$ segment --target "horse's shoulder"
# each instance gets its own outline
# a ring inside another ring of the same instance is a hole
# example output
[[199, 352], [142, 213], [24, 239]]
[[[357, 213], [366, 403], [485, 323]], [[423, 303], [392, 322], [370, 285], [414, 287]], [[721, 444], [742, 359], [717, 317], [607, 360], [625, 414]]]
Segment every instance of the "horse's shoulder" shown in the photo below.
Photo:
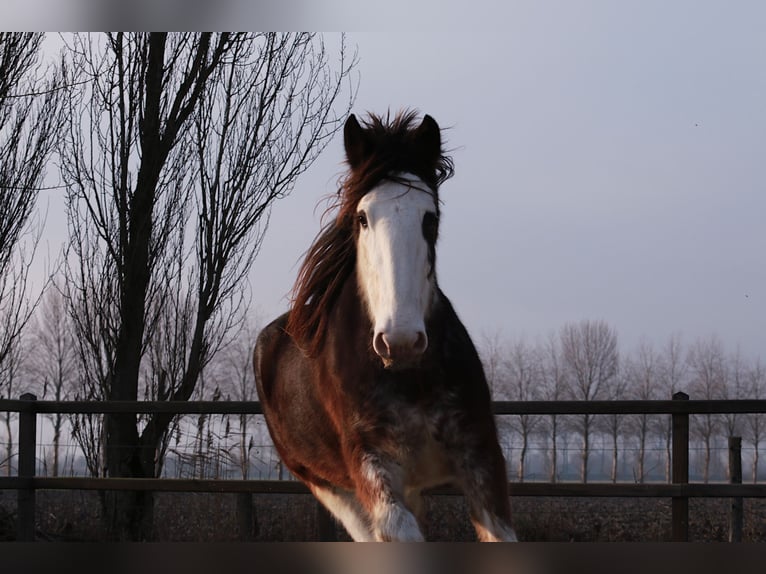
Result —
[[273, 356], [280, 343], [288, 336], [285, 330], [288, 314], [285, 313], [274, 320], [263, 328], [260, 332], [257, 338], [253, 358], [253, 363], [256, 373], [260, 372], [265, 358]]
[[257, 339], [256, 347], [261, 347], [268, 346], [281, 337], [286, 334], [285, 330], [286, 322], [287, 324], [288, 313], [284, 313], [265, 326], [260, 332]]

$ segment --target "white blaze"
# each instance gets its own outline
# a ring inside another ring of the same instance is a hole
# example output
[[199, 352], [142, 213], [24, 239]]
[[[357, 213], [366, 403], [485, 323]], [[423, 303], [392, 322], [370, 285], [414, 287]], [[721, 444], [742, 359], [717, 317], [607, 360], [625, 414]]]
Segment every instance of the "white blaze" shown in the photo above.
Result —
[[386, 181], [363, 197], [358, 206], [357, 215], [364, 218], [366, 225], [360, 226], [357, 250], [357, 272], [362, 295], [366, 302], [374, 328], [373, 346], [388, 367], [399, 361], [404, 364], [422, 354], [427, 345], [425, 322], [432, 301], [435, 275], [431, 273], [428, 244], [423, 234], [423, 219], [427, 212], [435, 213], [434, 199], [425, 184], [416, 178], [411, 178], [412, 186], [397, 182]]

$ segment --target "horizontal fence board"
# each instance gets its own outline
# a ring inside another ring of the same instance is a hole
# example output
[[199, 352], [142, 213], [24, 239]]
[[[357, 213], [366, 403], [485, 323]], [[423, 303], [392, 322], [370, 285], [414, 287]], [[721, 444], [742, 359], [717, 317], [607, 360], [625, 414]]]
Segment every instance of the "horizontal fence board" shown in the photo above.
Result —
[[255, 493], [301, 494], [310, 492], [301, 482], [288, 480], [240, 480], [194, 479], [138, 478], [104, 478], [82, 477], [35, 477], [31, 479], [15, 477], [0, 477], [0, 489], [17, 489], [32, 488], [40, 490], [123, 490], [146, 491], [234, 493], [248, 492]]
[[[16, 477], [0, 477], [0, 489], [77, 490], [121, 490], [183, 492], [299, 494], [308, 494], [309, 490], [299, 481], [279, 480], [157, 479], [125, 478], [54, 477], [20, 478]], [[759, 498], [766, 497], [766, 485], [713, 483], [668, 484], [664, 483], [635, 484], [631, 483], [578, 483], [510, 482], [509, 486], [510, 496], [597, 497], [703, 497], [726, 498], [730, 497]], [[426, 492], [432, 495], [460, 495], [461, 491], [452, 487], [437, 487]]]
[[[299, 481], [259, 480], [173, 479], [62, 477], [0, 477], [0, 489], [143, 490], [185, 492], [270, 493], [296, 494], [309, 492]], [[522, 415], [687, 414], [744, 413], [766, 413], [766, 400], [624, 400], [620, 401], [499, 401], [493, 402], [493, 412], [498, 415]], [[511, 496], [654, 497], [766, 497], [766, 485], [739, 484], [595, 483], [567, 483], [511, 482], [510, 487]], [[225, 414], [263, 414], [259, 401], [86, 401], [4, 400], [0, 401], [0, 412], [92, 414], [123, 413]], [[460, 494], [455, 488], [437, 488], [431, 490], [430, 494], [441, 495]]]
[[183, 414], [263, 414], [261, 403], [257, 401], [48, 401], [44, 400], [30, 401], [12, 400], [2, 399], [0, 403], [0, 411], [21, 412], [79, 414], [134, 413], [149, 414], [160, 413]]
[[[766, 400], [749, 399], [745, 400], [657, 400], [579, 401], [494, 401], [492, 407], [496, 415], [566, 415], [589, 414], [597, 415], [614, 414], [726, 414], [766, 413]], [[139, 413], [143, 414], [162, 413], [187, 414], [249, 414], [254, 415], [263, 413], [261, 403], [257, 401], [50, 401], [43, 400], [28, 401], [1, 399], [0, 412], [68, 413], [72, 414]]]
[[493, 401], [493, 413], [500, 415], [521, 415], [525, 414], [546, 415], [591, 414], [595, 415], [616, 414], [626, 415], [639, 414], [687, 414], [766, 413], [766, 400], [620, 400], [608, 401], [604, 400], [584, 401], [575, 400], [567, 401]]
[[[673, 483], [635, 483], [509, 482], [510, 497], [594, 497], [627, 498], [638, 497], [669, 498], [673, 499], [672, 518], [674, 541], [688, 541], [688, 499], [699, 497], [742, 499], [766, 497], [766, 484], [688, 483], [689, 414], [766, 413], [766, 400], [689, 400], [685, 393], [676, 393], [673, 400], [573, 401], [498, 401], [491, 403], [494, 415], [673, 415]], [[18, 519], [17, 540], [34, 541], [34, 493], [39, 490], [134, 491], [287, 494], [309, 494], [309, 490], [299, 481], [266, 480], [58, 477], [33, 476], [34, 468], [23, 471], [19, 454], [19, 477], [0, 477], [0, 490], [12, 489], [18, 491]], [[20, 448], [28, 456], [34, 456], [36, 440], [36, 414], [122, 414], [129, 415], [166, 413], [176, 415], [193, 414], [258, 415], [263, 413], [260, 401], [39, 401], [32, 394], [25, 394], [18, 400], [0, 399], [0, 412], [19, 412]], [[425, 492], [432, 495], [459, 495], [459, 491], [452, 487], [439, 487]], [[32, 500], [31, 506], [24, 503], [28, 499]]]

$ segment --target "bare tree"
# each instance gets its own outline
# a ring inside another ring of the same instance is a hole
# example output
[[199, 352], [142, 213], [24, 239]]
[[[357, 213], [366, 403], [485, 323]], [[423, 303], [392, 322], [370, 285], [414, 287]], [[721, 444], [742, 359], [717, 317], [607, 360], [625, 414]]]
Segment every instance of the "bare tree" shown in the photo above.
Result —
[[[601, 398], [609, 382], [617, 375], [619, 359], [617, 344], [617, 336], [614, 330], [604, 322], [584, 320], [575, 324], [567, 324], [560, 330], [560, 339], [563, 363], [566, 373], [570, 397], [581, 400], [593, 400]], [[594, 421], [594, 415], [582, 415], [578, 427], [582, 437], [581, 478], [583, 482], [587, 482], [588, 474], [589, 443]]]
[[[74, 400], [106, 401], [108, 394], [107, 382], [114, 371], [114, 350], [117, 339], [117, 311], [112, 304], [116, 296], [113, 280], [114, 262], [100, 252], [85, 228], [80, 227], [79, 222], [72, 224], [70, 213], [70, 256], [75, 256], [66, 263], [63, 288], [75, 343], [76, 363], [74, 371], [75, 379], [72, 391]], [[94, 477], [106, 477], [105, 434], [105, 417], [101, 414], [74, 414], [69, 417], [72, 430], [72, 437], [81, 449], [90, 475]]]
[[45, 35], [38, 33], [11, 33], [1, 32], [0, 37], [0, 366], [4, 362], [17, 343], [24, 327], [30, 319], [39, 296], [30, 294], [29, 274], [41, 230], [41, 222], [33, 217], [37, 200], [61, 121], [60, 104], [63, 94], [60, 88], [61, 76], [56, 69], [44, 69], [41, 62], [40, 47]]
[[[24, 346], [20, 344], [12, 346], [5, 359], [0, 366], [0, 378], [3, 382], [0, 398], [9, 399], [17, 398], [23, 392], [22, 381]], [[6, 410], [2, 415], [4, 426], [4, 452], [0, 457], [0, 468], [5, 467], [5, 474], [10, 477], [13, 473], [15, 456], [14, 447], [15, 443], [13, 431], [15, 426], [13, 422], [16, 418], [15, 414]]]
[[[743, 427], [743, 435], [753, 444], [752, 475], [752, 480], [754, 484], [758, 482], [759, 450], [759, 446], [764, 436], [764, 432], [766, 429], [766, 415], [759, 413], [754, 413], [745, 416], [745, 421]], [[750, 398], [757, 399], [763, 399], [766, 395], [766, 370], [758, 359], [750, 367], [747, 371], [746, 375]]]
[[[92, 318], [103, 314], [106, 331], [97, 345], [88, 344], [102, 370], [98, 382], [102, 395], [113, 400], [137, 400], [142, 385], [163, 400], [187, 400], [193, 395], [199, 376], [241, 317], [247, 301], [246, 278], [261, 243], [272, 204], [292, 191], [296, 178], [307, 169], [342, 124], [353, 100], [353, 86], [349, 86], [348, 100], [340, 102], [354, 62], [341, 46], [337, 71], [333, 71], [323, 41], [313, 34], [117, 34], [102, 37], [76, 36], [69, 50], [74, 69], [90, 81], [70, 99], [68, 134], [61, 148], [63, 176], [67, 184], [72, 256], [67, 272], [72, 312], [92, 319], [75, 323], [91, 332], [80, 335], [85, 340], [96, 339]], [[174, 417], [158, 413], [138, 421], [134, 415], [106, 416], [106, 465], [109, 476], [155, 476], [161, 466], [159, 459]], [[151, 537], [153, 500], [149, 493], [113, 494], [108, 495], [104, 511], [113, 539], [138, 539]], [[150, 361], [147, 349], [165, 347], [164, 352], [155, 352]]]
[[[659, 391], [661, 398], [669, 399], [677, 392], [686, 390], [688, 365], [685, 359], [680, 334], [672, 334], [660, 352], [658, 369]], [[663, 439], [665, 450], [665, 482], [671, 482], [672, 476], [672, 418], [669, 414], [655, 419], [655, 432]]]
[[[726, 373], [725, 354], [720, 340], [714, 336], [704, 339], [698, 339], [689, 349], [687, 359], [690, 375], [690, 390], [694, 398], [711, 400], [720, 399], [724, 393], [726, 385]], [[720, 418], [710, 414], [691, 416], [690, 431], [703, 443], [704, 455], [702, 477], [705, 483], [709, 482], [711, 461], [711, 450], [716, 436], [720, 428]]]
[[[541, 379], [539, 353], [522, 338], [508, 345], [506, 359], [501, 362], [503, 388], [501, 392], [501, 398], [507, 400], [522, 401], [535, 400], [540, 396], [538, 390]], [[530, 439], [540, 422], [540, 416], [524, 414], [512, 418], [511, 426], [521, 439], [517, 471], [518, 482], [524, 482], [526, 460]]]
[[[655, 400], [659, 398], [660, 390], [660, 359], [650, 343], [642, 341], [638, 347], [635, 357], [625, 362], [622, 367], [627, 384], [625, 396], [639, 400]], [[635, 478], [636, 482], [643, 483], [646, 476], [646, 456], [647, 442], [653, 429], [657, 428], [657, 417], [646, 414], [640, 414], [630, 418], [631, 434], [635, 437], [638, 443], [638, 450], [636, 458]]]
[[[749, 398], [751, 392], [747, 375], [748, 370], [745, 359], [743, 358], [739, 349], [725, 358], [725, 362], [724, 366], [725, 372], [721, 394], [721, 399], [745, 399]], [[721, 415], [721, 421], [726, 437], [741, 436], [742, 432], [742, 416], [736, 413], [725, 413]]]
[[[721, 399], [743, 400], [751, 397], [750, 380], [748, 376], [748, 364], [738, 348], [725, 359], [725, 373], [721, 395]], [[736, 413], [722, 413], [720, 417], [721, 425], [727, 439], [731, 437], [742, 437], [744, 429], [744, 416]], [[725, 464], [727, 481], [730, 477], [731, 468], [729, 464]]]
[[[548, 338], [541, 354], [541, 369], [542, 383], [540, 391], [542, 400], [561, 401], [566, 393], [566, 376], [561, 355], [559, 340], [552, 333]], [[543, 426], [551, 446], [549, 461], [549, 482], [556, 482], [558, 478], [558, 451], [559, 419], [556, 414], [548, 416], [547, 424]]]
[[[30, 370], [42, 386], [42, 397], [59, 401], [69, 398], [71, 392], [74, 388], [77, 365], [76, 345], [72, 335], [72, 330], [64, 299], [61, 293], [55, 285], [51, 284], [46, 291], [36, 314], [32, 339], [35, 351], [29, 358]], [[66, 417], [61, 413], [47, 415], [53, 427], [52, 459], [50, 471], [53, 476], [58, 476], [60, 468], [60, 445]]]
[[[227, 383], [223, 390], [228, 400], [246, 401], [257, 401], [257, 394], [252, 381], [252, 353], [253, 343], [259, 330], [256, 321], [250, 320], [245, 324], [237, 337], [231, 342], [220, 356], [220, 374], [222, 378], [222, 382]], [[245, 414], [236, 415], [236, 438], [231, 459], [238, 466], [242, 479], [249, 479], [251, 457], [256, 446], [256, 436], [259, 444], [263, 441], [263, 435], [257, 429], [251, 428], [250, 416]]]
[[[189, 437], [189, 444], [193, 445], [190, 454], [176, 447], [176, 452], [191, 463], [192, 475], [201, 477], [211, 473], [228, 473], [232, 467], [242, 479], [249, 479], [251, 463], [258, 455], [258, 448], [265, 441], [270, 442], [265, 426], [250, 414], [214, 416], [201, 415], [197, 418], [193, 436]], [[201, 399], [218, 400], [257, 401], [257, 394], [252, 379], [252, 347], [258, 331], [254, 319], [248, 318], [225, 346], [205, 368], [195, 391], [195, 397]], [[188, 426], [175, 436], [191, 433]]]
[[[499, 330], [493, 333], [483, 335], [479, 350], [480, 355], [490, 391], [493, 400], [510, 400], [510, 383], [508, 379], [508, 347]], [[508, 458], [513, 449], [514, 437], [514, 430], [510, 421], [511, 417], [496, 417], [496, 421], [499, 439], [503, 448], [506, 458]], [[509, 473], [512, 461], [508, 459]]]
[[504, 351], [500, 332], [498, 331], [491, 334], [483, 334], [479, 350], [483, 366], [491, 394], [494, 400], [498, 400], [496, 396], [496, 387], [500, 381], [501, 373], [501, 366]]
[[[616, 414], [604, 415], [597, 420], [597, 428], [603, 429], [610, 438], [612, 447], [611, 452], [610, 479], [613, 483], [617, 482], [619, 466], [620, 439], [623, 435], [626, 427], [627, 417]], [[625, 398], [630, 382], [624, 372], [618, 372], [611, 378], [605, 381], [603, 387], [603, 397], [607, 400], [619, 400]]]

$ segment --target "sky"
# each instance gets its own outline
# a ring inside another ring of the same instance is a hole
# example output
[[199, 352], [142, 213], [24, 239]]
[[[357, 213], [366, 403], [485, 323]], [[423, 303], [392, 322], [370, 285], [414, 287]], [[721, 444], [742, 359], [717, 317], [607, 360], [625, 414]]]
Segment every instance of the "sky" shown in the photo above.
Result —
[[[441, 126], [455, 164], [455, 176], [441, 187], [442, 219], [436, 266], [440, 284], [476, 341], [498, 334], [506, 338], [543, 339], [569, 321], [604, 320], [617, 331], [621, 348], [628, 352], [643, 340], [660, 346], [675, 332], [687, 343], [716, 334], [727, 348], [766, 360], [766, 233], [762, 221], [766, 215], [766, 34], [766, 4], [755, 1], [618, 1], [530, 1], [447, 3], [408, 6], [404, 13], [400, 1], [354, 15], [353, 24], [370, 32], [348, 32], [347, 41], [358, 50], [359, 91], [353, 111], [358, 114], [413, 108], [433, 116]], [[340, 134], [296, 185], [291, 196], [275, 204], [268, 233], [250, 277], [255, 308], [264, 322], [284, 311], [302, 256], [319, 230], [324, 197], [334, 192], [345, 167]], [[48, 237], [55, 239], [62, 210], [50, 209]], [[326, 34], [328, 44], [337, 43], [338, 35]], [[348, 25], [343, 12], [338, 23]]]
[[[617, 331], [622, 350], [631, 350], [643, 340], [660, 346], [675, 332], [687, 343], [716, 334], [728, 349], [766, 359], [766, 230], [762, 221], [766, 215], [766, 37], [763, 33], [765, 4], [684, 2], [588, 3], [510, 2], [473, 30], [470, 2], [451, 14], [451, 25], [394, 32], [349, 33], [348, 40], [358, 48], [361, 79], [355, 113], [412, 107], [433, 116], [444, 129], [457, 174], [442, 186], [443, 213], [437, 261], [439, 282], [475, 339], [498, 333], [507, 338], [543, 338], [566, 323], [583, 319], [604, 320]], [[252, 277], [254, 297], [261, 313], [273, 316], [285, 309], [300, 258], [319, 228], [321, 210], [314, 209], [323, 196], [334, 191], [343, 167], [342, 138], [336, 138], [289, 198], [275, 206], [270, 227]]]

